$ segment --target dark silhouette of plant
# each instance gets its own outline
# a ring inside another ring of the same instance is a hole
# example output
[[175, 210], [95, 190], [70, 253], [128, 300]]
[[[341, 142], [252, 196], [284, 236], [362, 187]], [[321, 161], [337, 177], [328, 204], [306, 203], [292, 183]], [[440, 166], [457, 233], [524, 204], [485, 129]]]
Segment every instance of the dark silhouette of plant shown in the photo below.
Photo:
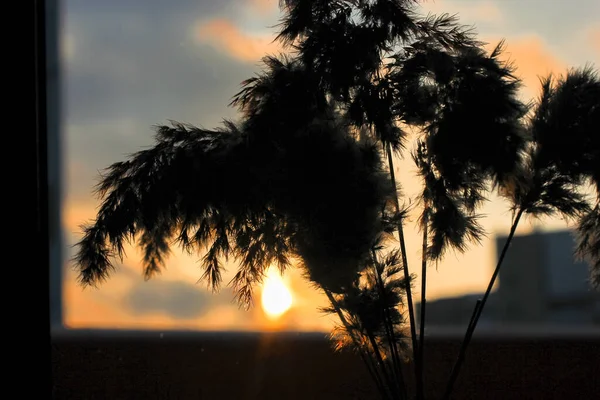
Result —
[[[567, 74], [556, 79], [550, 76], [542, 80], [542, 91], [532, 123], [534, 137], [539, 146], [540, 162], [546, 165], [553, 165], [562, 173], [568, 175], [577, 185], [587, 180], [595, 189], [595, 203], [588, 212], [579, 219], [577, 230], [579, 238], [578, 253], [581, 258], [588, 261], [591, 267], [593, 284], [600, 289], [600, 131], [600, 82], [597, 71], [590, 65], [583, 68], [570, 70]], [[594, 204], [593, 199], [590, 204]]]
[[[579, 241], [578, 250], [580, 256], [589, 260], [592, 270], [592, 283], [597, 286], [600, 257], [600, 228], [597, 190], [594, 209], [591, 205], [593, 201], [583, 195], [581, 189], [585, 179], [589, 178], [598, 190], [598, 169], [600, 165], [597, 124], [600, 120], [600, 81], [595, 71], [590, 67], [571, 70], [554, 85], [551, 76], [543, 79], [541, 96], [534, 104], [533, 113], [522, 123], [529, 138], [519, 171], [506, 180], [500, 191], [512, 204], [513, 218], [511, 229], [483, 298], [477, 303], [460, 350], [459, 357], [453, 369], [444, 398], [449, 398], [468, 345], [499, 272], [500, 267], [522, 216], [527, 215], [535, 219], [558, 214], [572, 222], [578, 222]], [[559, 148], [559, 141], [565, 147]]]
[[[104, 281], [113, 268], [112, 257], [124, 257], [124, 243], [137, 241], [142, 248], [147, 279], [160, 270], [173, 243], [190, 252], [202, 252], [202, 278], [214, 289], [221, 287], [221, 259], [233, 256], [240, 265], [231, 283], [241, 305], [250, 305], [253, 287], [261, 282], [268, 267], [275, 264], [282, 272], [293, 264], [304, 271], [308, 279], [327, 296], [332, 306], [325, 310], [338, 316], [341, 325], [331, 334], [337, 348], [352, 347], [363, 360], [383, 399], [406, 399], [413, 396], [408, 391], [405, 360], [413, 358], [417, 400], [424, 398], [423, 356], [426, 307], [426, 276], [429, 261], [437, 262], [450, 250], [465, 251], [469, 243], [478, 242], [485, 233], [479, 223], [478, 209], [493, 190], [510, 199], [515, 214], [509, 238], [483, 298], [477, 303], [445, 394], [449, 398], [467, 348], [521, 216], [541, 217], [558, 213], [578, 223], [580, 255], [591, 261], [595, 284], [600, 284], [599, 205], [594, 206], [579, 190], [588, 179], [599, 189], [598, 122], [599, 102], [597, 73], [590, 67], [571, 71], [563, 78], [542, 80], [542, 94], [532, 110], [516, 98], [520, 83], [511, 65], [501, 61], [503, 42], [488, 54], [471, 29], [460, 26], [455, 16], [419, 16], [413, 0], [281, 0], [283, 16], [278, 37], [289, 54], [264, 57], [264, 71], [245, 82], [231, 103], [240, 110], [240, 122], [225, 121], [220, 129], [207, 130], [176, 123], [157, 127], [156, 145], [110, 167], [96, 189], [103, 201], [95, 221], [85, 227], [75, 260], [84, 286]], [[417, 323], [414, 313], [410, 272], [403, 227], [411, 210], [421, 211], [418, 222], [423, 234], [421, 268], [421, 323]], [[411, 139], [417, 144], [411, 151], [424, 185], [421, 194], [413, 206], [400, 192], [394, 169], [394, 155], [403, 155]]]
[[[203, 261], [203, 278], [215, 289], [221, 284], [220, 256], [235, 256], [240, 262], [240, 268], [232, 283], [242, 303], [247, 304], [250, 299], [253, 284], [260, 282], [267, 267], [275, 262], [282, 271], [288, 266], [290, 257], [298, 256], [302, 260], [310, 278], [334, 293], [339, 293], [352, 283], [363, 259], [369, 255], [369, 245], [384, 227], [377, 216], [389, 190], [372, 145], [358, 143], [347, 137], [335, 121], [320, 121], [309, 126], [295, 138], [271, 142], [267, 148], [250, 134], [244, 134], [231, 123], [217, 132], [178, 125], [158, 128], [157, 146], [133, 155], [129, 161], [113, 164], [97, 189], [105, 198], [94, 225], [87, 226], [77, 257], [82, 284], [91, 284], [105, 279], [112, 268], [110, 255], [123, 256], [123, 243], [137, 236], [143, 249], [146, 278], [160, 270], [173, 238], [190, 253], [208, 246]], [[322, 196], [332, 201], [322, 202]]]

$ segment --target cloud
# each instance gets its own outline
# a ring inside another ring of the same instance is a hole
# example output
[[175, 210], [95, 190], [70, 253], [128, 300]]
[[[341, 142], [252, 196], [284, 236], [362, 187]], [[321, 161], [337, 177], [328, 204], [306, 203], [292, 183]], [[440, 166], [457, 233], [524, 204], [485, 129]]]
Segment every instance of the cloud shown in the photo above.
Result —
[[[277, 330], [326, 331], [333, 326], [332, 319], [318, 310], [327, 304], [327, 299], [305, 280], [301, 269], [293, 268], [287, 271], [284, 279], [293, 294], [293, 306], [284, 316], [274, 321], [267, 318], [262, 310], [260, 301], [261, 289], [256, 287], [254, 306], [248, 311], [239, 308], [231, 288], [223, 287], [218, 293], [211, 293], [203, 283], [194, 283], [198, 280], [197, 256], [186, 258], [175, 254], [167, 261], [168, 267], [161, 274], [146, 282], [141, 275], [140, 253], [127, 248], [128, 257], [124, 265], [117, 265], [110, 278], [97, 288], [83, 288], [77, 283], [76, 274], [71, 265], [66, 265], [63, 283], [65, 323], [71, 327], [103, 327], [169, 329], [185, 328], [207, 330]], [[226, 265], [225, 283], [237, 269], [237, 265]]]
[[61, 38], [63, 57], [62, 85], [63, 123], [62, 130], [65, 143], [63, 152], [68, 202], [93, 202], [92, 190], [100, 171], [129, 154], [154, 143], [152, 125], [165, 123], [171, 119], [212, 128], [220, 123], [223, 118], [235, 118], [238, 111], [228, 106], [232, 96], [238, 91], [240, 82], [254, 74], [256, 67], [233, 59], [208, 45], [196, 45], [190, 31], [200, 16], [212, 16], [228, 6], [219, 2], [197, 1], [181, 1], [170, 3], [155, 1], [141, 3], [132, 1], [117, 2], [113, 1], [99, 2], [87, 1], [67, 1]]
[[[161, 24], [152, 25], [151, 21], [145, 22], [143, 29], [127, 32], [118, 27], [126, 21], [107, 20], [105, 26], [92, 25], [85, 29], [73, 30], [78, 33], [76, 43], [77, 50], [70, 56], [70, 61], [65, 65], [63, 93], [67, 122], [90, 125], [100, 122], [106, 124], [108, 120], [131, 118], [145, 124], [144, 128], [169, 118], [182, 119], [197, 123], [208, 123], [204, 119], [210, 118], [210, 122], [219, 120], [214, 115], [227, 112], [230, 98], [239, 88], [239, 83], [254, 73], [253, 67], [235, 61], [209, 46], [195, 46], [187, 43], [189, 30]], [[72, 33], [67, 26], [67, 34]]]
[[505, 17], [502, 11], [498, 6], [498, 5], [491, 1], [485, 1], [483, 2], [479, 2], [465, 9], [462, 13], [467, 15], [469, 18], [473, 18], [482, 21], [498, 23], [502, 23]]
[[75, 272], [71, 271], [71, 266], [67, 266], [67, 270], [63, 279], [63, 318], [65, 326], [72, 328], [91, 327], [105, 327], [109, 326], [116, 327], [122, 326], [127, 319], [130, 319], [129, 314], [121, 307], [116, 307], [114, 303], [104, 297], [103, 293], [120, 293], [129, 286], [129, 281], [126, 277], [120, 276], [110, 280], [99, 289], [89, 288], [84, 289], [77, 282]]
[[120, 267], [119, 271], [97, 289], [91, 288], [83, 289], [76, 282], [74, 272], [68, 272], [64, 285], [64, 321], [66, 326], [72, 328], [175, 329], [224, 330], [243, 330], [247, 331], [266, 330], [327, 331], [334, 325], [333, 319], [320, 312], [317, 307], [326, 305], [326, 301], [299, 276], [299, 271], [291, 271], [294, 276], [292, 282], [295, 289], [304, 292], [300, 297], [294, 297], [294, 307], [277, 320], [271, 320], [266, 317], [260, 306], [260, 290], [257, 289], [255, 304], [249, 310], [241, 309], [234, 301], [231, 289], [225, 288], [216, 294], [208, 291], [201, 285], [180, 281], [169, 281], [159, 277], [146, 282], [129, 267]]
[[487, 0], [479, 1], [448, 0], [423, 1], [421, 7], [424, 12], [458, 14], [461, 23], [470, 25], [474, 24], [477, 32], [485, 36], [491, 36], [514, 37], [536, 35], [545, 39], [562, 58], [571, 59], [572, 48], [582, 47], [582, 42], [578, 41], [577, 34], [581, 27], [597, 25], [597, 17], [600, 13], [600, 3], [596, 0], [579, 0], [575, 3], [566, 1], [552, 1], [548, 2], [528, 1]]
[[592, 48], [595, 52], [596, 53], [596, 57], [600, 57], [600, 27], [597, 26], [590, 29], [588, 34], [589, 42]]
[[505, 20], [505, 15], [502, 9], [493, 1], [487, 1], [469, 2], [446, 0], [440, 1], [422, 3], [421, 7], [427, 12], [431, 12], [439, 15], [443, 13], [458, 14], [461, 23], [470, 25], [472, 24], [481, 25], [502, 24]]
[[[155, 0], [144, 2], [130, 0], [121, 1], [111, 0], [99, 2], [91, 0], [65, 2], [61, 37], [63, 57], [63, 98], [65, 122], [85, 127], [118, 119], [135, 119], [140, 134], [148, 136], [148, 127], [168, 119], [178, 119], [207, 126], [218, 123], [221, 117], [231, 117], [234, 113], [227, 105], [239, 88], [239, 83], [254, 73], [254, 66], [235, 61], [208, 45], [198, 46], [190, 31], [200, 18], [228, 17], [237, 1], [182, 0], [170, 2]], [[100, 135], [110, 135], [109, 131]]]
[[275, 53], [280, 49], [279, 44], [273, 42], [273, 38], [272, 34], [248, 34], [241, 31], [232, 23], [224, 19], [216, 19], [206, 22], [198, 23], [195, 28], [195, 37], [198, 43], [207, 43], [224, 52], [237, 60], [254, 62], [258, 61], [268, 53]]
[[261, 14], [269, 14], [273, 13], [279, 9], [278, 4], [279, 0], [249, 0], [250, 7], [255, 11]]
[[173, 282], [163, 281], [157, 278], [146, 282], [141, 282], [135, 285], [127, 294], [124, 302], [135, 314], [162, 313], [166, 314], [178, 319], [192, 319], [204, 315], [214, 299], [209, 293], [205, 293], [200, 287], [184, 282]]
[[186, 15], [194, 14], [199, 15], [212, 15], [222, 12], [239, 3], [237, 0], [180, 0], [169, 2], [162, 0], [146, 0], [142, 2], [138, 0], [106, 0], [102, 1], [90, 0], [64, 0], [61, 5], [66, 15], [66, 21], [71, 15], [76, 14], [94, 15], [98, 16], [110, 13], [118, 13], [127, 17], [135, 15], [157, 19], [168, 19], [174, 17], [180, 18]]
[[[254, 323], [251, 313], [232, 315], [238, 309], [231, 301], [232, 297], [230, 292], [225, 290], [215, 296], [202, 286], [183, 281], [167, 280], [160, 276], [146, 282], [132, 266], [121, 264], [108, 280], [97, 288], [83, 288], [76, 282], [76, 273], [68, 268], [63, 282], [64, 320], [66, 326], [74, 328], [92, 327], [174, 329], [181, 328], [208, 329], [216, 327], [229, 329]], [[216, 309], [222, 311], [229, 308], [233, 309], [222, 317], [215, 313]], [[236, 319], [246, 319], [241, 323], [237, 323]]]
[[[530, 100], [538, 95], [540, 85], [539, 82], [540, 78], [551, 74], [560, 74], [565, 72], [567, 67], [566, 62], [554, 55], [545, 42], [539, 37], [531, 35], [531, 36], [511, 38], [506, 40], [505, 44], [504, 59], [513, 63], [516, 68], [516, 75], [522, 79], [523, 84], [522, 93], [526, 101]], [[485, 40], [489, 43], [486, 48], [491, 51], [498, 43], [500, 39], [493, 40]]]

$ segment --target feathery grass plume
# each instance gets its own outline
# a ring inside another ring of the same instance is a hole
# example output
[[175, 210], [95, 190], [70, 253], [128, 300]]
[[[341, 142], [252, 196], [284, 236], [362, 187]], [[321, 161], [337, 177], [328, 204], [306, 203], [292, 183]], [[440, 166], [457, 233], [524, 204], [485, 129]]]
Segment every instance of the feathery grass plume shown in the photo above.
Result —
[[[422, 124], [424, 128], [432, 162], [450, 190], [474, 193], [489, 176], [500, 183], [517, 167], [525, 141], [520, 121], [528, 108], [516, 98], [520, 82], [513, 74], [513, 67], [498, 60], [503, 48], [502, 42], [488, 55], [479, 46], [462, 46], [448, 51], [433, 41], [429, 40], [425, 43], [419, 42], [396, 59], [394, 76], [398, 85], [406, 87], [409, 92], [399, 98], [407, 101], [396, 105], [399, 112], [404, 113], [407, 120]], [[423, 107], [408, 104], [407, 95], [414, 94], [429, 106]]]
[[407, 305], [403, 302], [410, 283], [403, 277], [402, 258], [398, 250], [393, 251], [377, 260], [379, 252], [374, 247], [371, 259], [367, 263], [360, 277], [356, 280], [354, 285], [343, 294], [331, 298], [332, 307], [324, 311], [337, 313], [342, 324], [333, 331], [331, 337], [336, 351], [349, 348], [361, 355], [383, 398], [407, 398], [404, 374], [400, 363], [408, 361], [411, 339], [402, 310]]
[[391, 57], [398, 46], [405, 46], [416, 41], [437, 41], [443, 49], [477, 44], [472, 31], [459, 25], [456, 17], [447, 15], [419, 17], [416, 12], [417, 1], [409, 0], [347, 1], [329, 1], [317, 0], [309, 1], [280, 1], [284, 14], [277, 39], [297, 52], [298, 58], [319, 77], [321, 90], [327, 92], [331, 101], [338, 103], [338, 107], [346, 111], [353, 122], [358, 126], [370, 125], [375, 136], [384, 143], [390, 143], [395, 151], [399, 152], [403, 147], [404, 132], [399, 125], [401, 121], [392, 111], [397, 88], [392, 87], [385, 61]]
[[[135, 154], [126, 162], [113, 164], [100, 184], [98, 193], [105, 199], [98, 218], [79, 245], [80, 251], [76, 259], [80, 268], [82, 283], [88, 284], [106, 277], [111, 268], [110, 259], [113, 250], [122, 255], [122, 241], [140, 232], [145, 253], [146, 276], [157, 272], [163, 264], [168, 242], [174, 235], [186, 251], [208, 250], [201, 260], [204, 268], [203, 278], [215, 289], [221, 285], [221, 258], [231, 254], [241, 261], [241, 267], [232, 282], [240, 302], [250, 301], [252, 285], [261, 281], [264, 268], [274, 260], [284, 269], [290, 256], [298, 255], [307, 267], [311, 277], [336, 293], [351, 282], [361, 261], [369, 252], [369, 246], [383, 227], [378, 211], [391, 191], [380, 165], [380, 157], [373, 144], [367, 141], [359, 144], [349, 135], [347, 126], [335, 121], [337, 116], [318, 93], [309, 91], [314, 74], [296, 61], [271, 57], [265, 59], [266, 71], [257, 78], [245, 83], [245, 88], [233, 99], [245, 116], [241, 127], [227, 121], [222, 129], [209, 131], [176, 123], [158, 128], [155, 147]], [[281, 106], [298, 102], [306, 106], [307, 113], [291, 118], [281, 111]], [[351, 265], [355, 266], [343, 277], [339, 275]]]
[[528, 125], [534, 142], [530, 147], [520, 182], [513, 183], [514, 202], [531, 214], [538, 216], [559, 212], [568, 218], [579, 220], [578, 227], [580, 241], [578, 247], [578, 253], [591, 261], [594, 267], [594, 237], [598, 235], [598, 226], [594, 221], [595, 212], [580, 190], [588, 177], [598, 190], [599, 184], [597, 179], [600, 162], [600, 133], [598, 127], [600, 123], [600, 83], [597, 72], [589, 65], [583, 68], [570, 70], [564, 75], [555, 80], [551, 75], [541, 80], [541, 94], [535, 105]]
[[424, 18], [419, 19], [416, 24], [417, 28], [414, 33], [415, 39], [414, 45], [420, 43], [427, 43], [431, 44], [430, 40], [434, 40], [437, 45], [446, 50], [458, 49], [465, 47], [476, 47], [485, 44], [477, 39], [474, 27], [460, 24], [458, 16], [455, 14], [444, 13], [439, 15], [429, 14]]
[[[541, 80], [542, 90], [530, 122], [530, 126], [538, 147], [538, 163], [562, 176], [562, 180], [569, 182], [557, 191], [566, 190], [573, 191], [588, 179], [596, 189], [596, 197], [600, 196], [600, 83], [597, 70], [590, 65], [580, 68], [567, 70], [567, 74], [554, 78], [551, 74]], [[578, 211], [577, 236], [578, 241], [576, 253], [579, 258], [588, 262], [592, 273], [591, 282], [596, 287], [600, 289], [600, 216], [596, 198], [596, 206], [580, 207]], [[577, 197], [577, 203], [584, 199]], [[566, 196], [562, 193], [558, 198]]]
[[551, 74], [541, 80], [542, 91], [530, 122], [532, 132], [539, 147], [540, 156], [540, 163], [555, 164], [563, 173], [575, 176], [592, 177], [598, 193], [600, 193], [600, 120], [600, 81], [597, 70], [589, 65], [581, 68], [567, 70], [567, 74], [554, 78]]
[[532, 145], [525, 161], [526, 172], [523, 177], [524, 181], [520, 185], [516, 198], [518, 207], [530, 215], [536, 217], [551, 216], [557, 213], [571, 220], [579, 218], [589, 211], [589, 205], [585, 197], [580, 191], [581, 180], [561, 170], [554, 164], [548, 164], [540, 160], [541, 152], [537, 151], [537, 146]]
[[373, 144], [360, 145], [347, 135], [346, 127], [330, 122], [311, 125], [306, 132], [306, 137], [295, 142], [285, 158], [282, 170], [289, 181], [291, 192], [280, 200], [292, 219], [304, 222], [296, 237], [296, 248], [313, 278], [335, 293], [353, 280], [351, 273], [343, 279], [339, 274], [353, 265], [356, 274], [363, 259], [368, 256], [370, 245], [383, 229], [380, 219], [379, 211], [391, 194], [391, 190], [383, 172]]
[[[484, 296], [477, 304], [446, 388], [444, 399], [449, 399], [468, 345], [489, 295], [522, 215], [538, 218], [559, 214], [570, 222], [579, 221], [578, 228], [579, 242], [577, 250], [580, 257], [590, 261], [593, 284], [598, 285], [598, 250], [599, 216], [596, 208], [592, 209], [581, 189], [586, 178], [597, 176], [598, 154], [593, 147], [598, 134], [597, 123], [600, 100], [597, 76], [590, 67], [579, 70], [572, 70], [555, 85], [550, 77], [542, 79], [542, 93], [532, 110], [529, 123], [524, 124], [529, 138], [519, 163], [512, 173], [505, 176], [498, 185], [500, 194], [508, 198], [512, 205], [513, 219], [510, 232]], [[559, 150], [559, 143], [565, 143], [566, 151]], [[579, 147], [582, 143], [592, 149]]]
[[[331, 307], [322, 310], [329, 313], [342, 312], [348, 324], [340, 326], [331, 334], [337, 350], [349, 347], [356, 351], [364, 350], [363, 346], [367, 346], [370, 352], [379, 351], [383, 359], [392, 360], [395, 351], [403, 360], [407, 359], [410, 348], [410, 337], [407, 333], [405, 316], [401, 311], [405, 306], [404, 302], [405, 292], [410, 283], [402, 276], [401, 257], [399, 250], [394, 250], [384, 255], [379, 262], [373, 258], [367, 261], [360, 275], [344, 293], [335, 297], [337, 308]], [[393, 334], [389, 331], [393, 328]]]
[[[478, 215], [474, 213], [475, 206], [483, 199], [466, 196], [455, 196], [447, 189], [446, 184], [441, 174], [437, 173], [428, 153], [426, 142], [418, 140], [416, 149], [413, 154], [413, 159], [423, 180], [423, 191], [419, 199], [423, 210], [419, 220], [422, 229], [428, 229], [427, 257], [432, 260], [440, 260], [449, 247], [461, 252], [465, 251], [469, 242], [480, 242], [484, 234], [484, 230], [477, 221]], [[477, 188], [477, 196], [484, 189]]]
[[594, 208], [589, 212], [580, 218], [577, 228], [578, 241], [577, 252], [578, 257], [583, 260], [588, 262], [590, 266], [591, 278], [591, 283], [596, 289], [600, 289], [600, 204], [598, 201]]
[[[181, 227], [180, 240], [189, 251], [194, 245], [205, 245], [214, 235], [216, 241], [222, 240], [228, 219], [217, 220], [211, 203], [218, 203], [220, 198], [230, 196], [225, 192], [235, 189], [222, 187], [219, 183], [220, 171], [215, 162], [217, 158], [225, 160], [228, 155], [226, 148], [234, 147], [239, 141], [233, 132], [211, 131], [175, 124], [171, 127], [158, 127], [155, 139], [157, 143], [153, 148], [133, 154], [128, 161], [112, 164], [97, 187], [97, 192], [103, 201], [94, 223], [86, 227], [83, 239], [78, 244], [79, 251], [75, 259], [80, 270], [80, 278], [83, 285], [92, 284], [107, 277], [112, 267], [110, 256], [115, 254], [123, 258], [123, 242], [139, 235], [144, 257], [144, 274], [148, 277], [159, 271], [168, 252], [167, 248], [176, 228]], [[201, 225], [202, 229], [195, 232], [195, 241], [189, 238], [189, 230]], [[211, 193], [200, 190], [203, 186], [212, 188]], [[218, 285], [218, 279], [213, 284]]]
[[[291, 139], [295, 133], [317, 118], [326, 118], [327, 114], [333, 112], [325, 93], [319, 86], [320, 77], [307, 67], [301, 61], [288, 55], [263, 57], [263, 70], [256, 76], [242, 81], [242, 90], [233, 97], [230, 105], [237, 107], [244, 117], [245, 130], [251, 132], [248, 140], [259, 141], [269, 145], [271, 141], [279, 142]], [[334, 118], [333, 114], [328, 118]]]
[[337, 294], [350, 284], [359, 271], [361, 260], [368, 256], [371, 244], [384, 230], [379, 211], [391, 192], [373, 145], [358, 143], [347, 134], [347, 130], [343, 125], [327, 120], [320, 123], [316, 121], [302, 131], [280, 133], [288, 139], [278, 143], [279, 153], [270, 153], [264, 142], [251, 140], [254, 131], [244, 131], [229, 122], [220, 130], [209, 131], [177, 124], [158, 128], [156, 147], [134, 154], [127, 162], [113, 164], [97, 190], [104, 200], [95, 223], [87, 228], [76, 258], [82, 283], [91, 284], [106, 278], [112, 267], [110, 258], [113, 254], [122, 255], [124, 240], [139, 236], [144, 255], [145, 276], [149, 277], [161, 270], [173, 238], [187, 251], [207, 249], [202, 259], [203, 278], [215, 290], [221, 285], [221, 259], [231, 255], [240, 262], [240, 269], [231, 282], [241, 303], [246, 304], [251, 300], [252, 286], [262, 280], [265, 268], [275, 263], [283, 270], [289, 265], [289, 257], [300, 256], [312, 279]]

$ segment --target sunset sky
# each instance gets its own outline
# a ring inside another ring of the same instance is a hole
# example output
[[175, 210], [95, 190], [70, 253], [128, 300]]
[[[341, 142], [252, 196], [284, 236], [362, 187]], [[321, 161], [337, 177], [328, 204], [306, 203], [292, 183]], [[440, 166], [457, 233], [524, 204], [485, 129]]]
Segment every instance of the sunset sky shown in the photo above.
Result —
[[[61, 44], [63, 68], [64, 208], [65, 260], [73, 255], [72, 245], [80, 239], [79, 225], [93, 218], [99, 201], [91, 194], [101, 169], [152, 143], [152, 126], [174, 120], [213, 128], [224, 118], [234, 118], [237, 112], [227, 105], [242, 81], [259, 71], [261, 56], [280, 50], [273, 41], [279, 16], [276, 0], [63, 0]], [[248, 330], [276, 329], [321, 330], [330, 327], [333, 320], [316, 309], [325, 304], [324, 297], [304, 281], [298, 270], [292, 270], [284, 278], [293, 295], [292, 308], [278, 320], [271, 320], [264, 315], [258, 297], [251, 311], [239, 310], [227, 288], [214, 295], [197, 281], [201, 274], [196, 257], [185, 256], [175, 249], [163, 274], [147, 283], [142, 278], [139, 252], [131, 248], [123, 265], [98, 289], [83, 289], [78, 286], [70, 264], [65, 263], [64, 296], [64, 323], [70, 327], [239, 329]], [[437, 0], [422, 3], [422, 13], [458, 13], [463, 23], [475, 26], [481, 39], [493, 45], [504, 38], [507, 46], [506, 56], [516, 63], [519, 75], [524, 80], [523, 98], [530, 99], [538, 93], [538, 76], [591, 62], [600, 67], [600, 3], [596, 0], [504, 0], [488, 1], [466, 0]], [[429, 271], [429, 298], [483, 291], [493, 268], [495, 253], [494, 236], [508, 232], [510, 217], [505, 204], [494, 199], [484, 210], [488, 239], [464, 255], [451, 255]], [[405, 160], [397, 162], [397, 170], [408, 194], [415, 192], [417, 183], [411, 162]], [[420, 240], [416, 231], [408, 231], [409, 260], [415, 267], [419, 261]], [[555, 229], [563, 226], [561, 221], [539, 221], [536, 229]], [[520, 232], [532, 230], [531, 224], [523, 223]], [[224, 281], [236, 268], [232, 262]]]

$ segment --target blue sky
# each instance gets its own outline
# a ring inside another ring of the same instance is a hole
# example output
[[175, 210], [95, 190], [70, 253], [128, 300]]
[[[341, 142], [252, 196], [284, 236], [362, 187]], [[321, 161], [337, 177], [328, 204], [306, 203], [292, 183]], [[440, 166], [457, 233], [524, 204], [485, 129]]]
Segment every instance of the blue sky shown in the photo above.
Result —
[[[277, 45], [272, 43], [278, 18], [277, 0], [146, 0], [68, 0], [63, 2], [61, 42], [63, 67], [63, 128], [65, 167], [65, 203], [63, 217], [68, 247], [79, 239], [79, 225], [93, 217], [98, 201], [91, 194], [100, 170], [143, 147], [152, 145], [152, 126], [174, 120], [213, 128], [223, 118], [235, 117], [235, 111], [227, 106], [242, 81], [259, 71], [259, 58], [267, 51], [278, 51]], [[260, 310], [241, 311], [231, 301], [231, 293], [226, 290], [215, 297], [195, 283], [201, 274], [194, 257], [181, 256], [176, 252], [164, 274], [152, 282], [143, 282], [138, 256], [133, 249], [122, 267], [102, 288], [83, 290], [76, 285], [74, 274], [67, 269], [65, 280], [65, 317], [68, 324], [74, 326], [174, 327], [252, 329], [266, 326]], [[528, 99], [536, 94], [537, 76], [590, 62], [600, 66], [600, 2], [593, 0], [498, 0], [494, 1], [458, 0], [436, 0], [422, 3], [423, 11], [458, 13], [465, 24], [474, 24], [482, 39], [494, 43], [506, 38], [508, 57], [516, 63], [526, 85], [522, 95]], [[431, 275], [430, 288], [432, 297], [484, 289], [494, 258], [493, 234], [507, 232], [509, 217], [502, 203], [496, 201], [485, 207], [490, 216], [485, 223], [491, 238], [465, 256], [450, 256]], [[319, 294], [305, 284], [296, 270], [287, 278], [295, 291], [295, 307], [282, 323], [291, 328], [319, 329], [331, 324], [315, 310], [323, 301]], [[561, 227], [560, 220], [540, 224], [541, 229]], [[414, 233], [408, 240], [417, 249], [419, 240]], [[403, 160], [398, 167], [410, 171], [410, 166]], [[408, 173], [400, 177], [408, 179], [408, 188], [414, 176]], [[73, 249], [66, 247], [67, 258]], [[532, 228], [524, 224], [522, 232]]]

